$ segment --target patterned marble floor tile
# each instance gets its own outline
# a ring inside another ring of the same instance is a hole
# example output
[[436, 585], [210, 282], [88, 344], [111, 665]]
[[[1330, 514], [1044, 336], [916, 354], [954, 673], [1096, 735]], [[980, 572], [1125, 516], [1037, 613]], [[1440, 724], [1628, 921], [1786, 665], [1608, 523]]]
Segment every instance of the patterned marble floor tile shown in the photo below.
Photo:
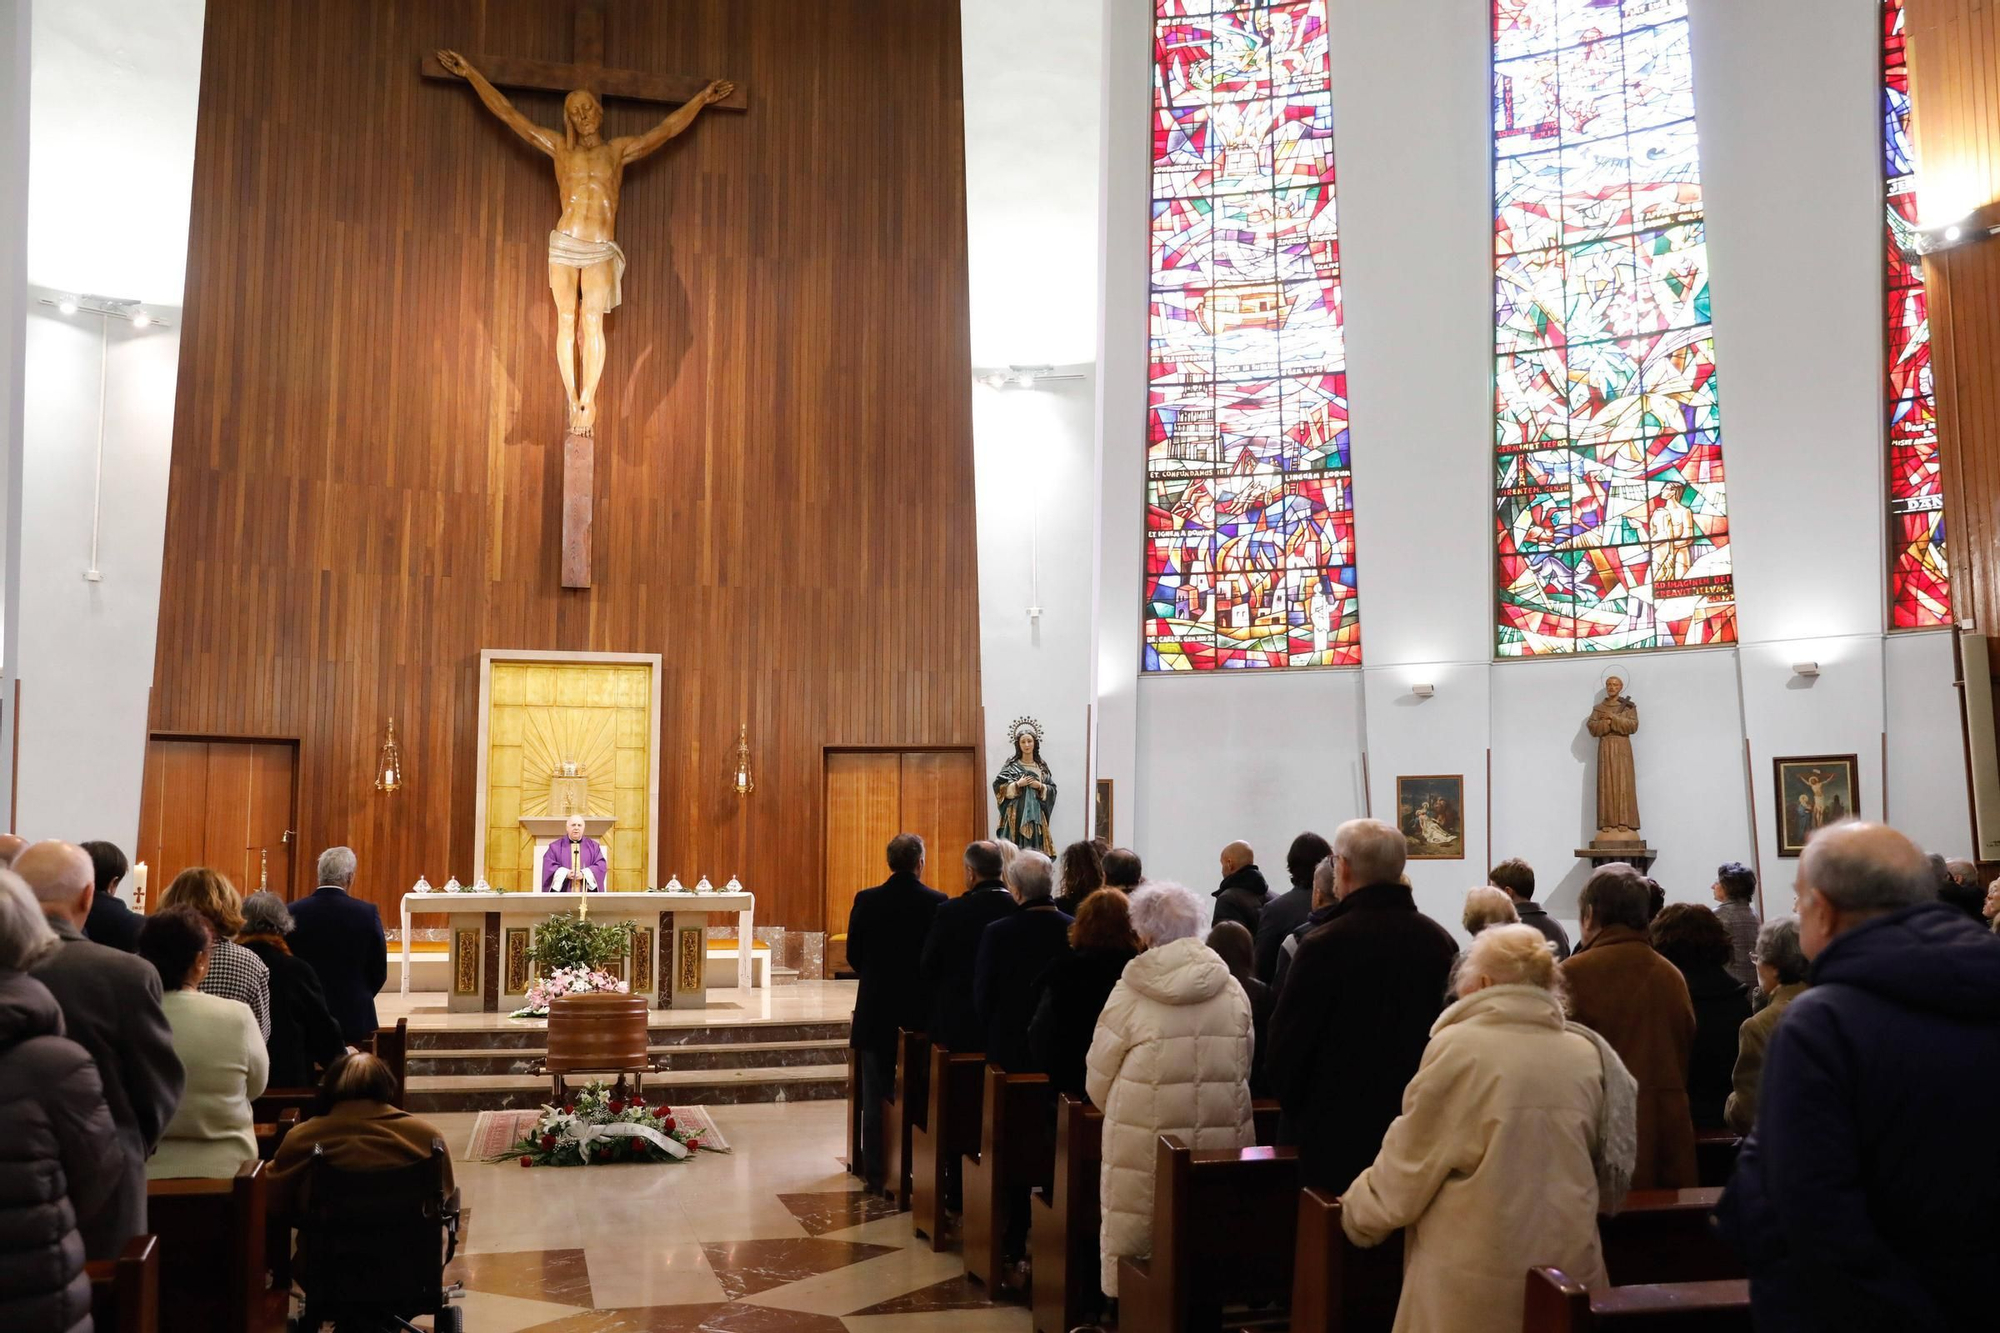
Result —
[[463, 1313], [463, 1326], [479, 1333], [515, 1333], [576, 1313], [574, 1307], [562, 1304], [468, 1291], [453, 1302]]
[[886, 1315], [848, 1315], [841, 1320], [849, 1333], [940, 1333], [941, 1329], [953, 1333], [1032, 1333], [1033, 1323], [1030, 1310], [1024, 1306], [995, 1306], [986, 1309], [955, 1311], [946, 1319], [934, 1313]]
[[948, 1279], [853, 1312], [860, 1316], [906, 1314], [991, 1308], [995, 1304], [986, 1289], [961, 1274]]
[[842, 1230], [882, 1218], [898, 1215], [897, 1206], [884, 1198], [857, 1189], [848, 1191], [778, 1194], [779, 1201], [788, 1208], [810, 1235], [821, 1236], [833, 1231]]
[[726, 1295], [734, 1300], [894, 1252], [894, 1247], [815, 1239], [712, 1242], [702, 1247]]
[[771, 1307], [840, 1315], [861, 1310], [931, 1286], [963, 1272], [962, 1260], [956, 1253], [933, 1254], [926, 1245], [897, 1250], [840, 1269], [810, 1277], [743, 1298], [747, 1302]]
[[593, 1304], [591, 1282], [583, 1249], [556, 1249], [458, 1255], [447, 1269], [447, 1280], [461, 1282], [467, 1291], [586, 1307]]
[[631, 1309], [654, 1306], [679, 1306], [723, 1302], [729, 1298], [699, 1243], [662, 1244], [640, 1233], [613, 1243], [590, 1244], [586, 1249], [591, 1289], [596, 1300], [582, 1303], [605, 1309]]
[[583, 1311], [520, 1331], [524, 1333], [847, 1333], [841, 1321], [830, 1316], [758, 1307], [733, 1302], [629, 1309]]

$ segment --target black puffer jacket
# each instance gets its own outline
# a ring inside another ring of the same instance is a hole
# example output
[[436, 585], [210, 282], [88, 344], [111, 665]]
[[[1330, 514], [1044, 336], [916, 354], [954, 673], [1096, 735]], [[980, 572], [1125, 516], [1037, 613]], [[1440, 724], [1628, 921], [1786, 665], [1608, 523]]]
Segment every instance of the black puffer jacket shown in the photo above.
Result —
[[118, 1182], [122, 1158], [112, 1148], [115, 1133], [94, 1063], [82, 1047], [64, 1037], [61, 1011], [48, 989], [23, 973], [0, 970], [0, 1328], [12, 1333], [90, 1333], [91, 1294], [77, 1218], [90, 1216], [107, 1201]]

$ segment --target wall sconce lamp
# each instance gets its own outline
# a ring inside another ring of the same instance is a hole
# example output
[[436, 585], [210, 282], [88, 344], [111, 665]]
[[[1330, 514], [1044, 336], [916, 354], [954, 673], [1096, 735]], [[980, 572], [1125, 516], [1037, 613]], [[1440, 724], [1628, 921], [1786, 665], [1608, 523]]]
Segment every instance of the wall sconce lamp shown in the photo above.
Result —
[[1414, 696], [1421, 699], [1428, 699], [1434, 696], [1436, 692], [1435, 685], [1428, 682], [1413, 684], [1411, 691]]
[[750, 755], [747, 740], [747, 723], [739, 726], [739, 737], [731, 783], [732, 789], [739, 797], [746, 797], [755, 791], [755, 783], [750, 768]]
[[1792, 664], [1792, 671], [1798, 676], [1808, 678], [1817, 678], [1820, 674], [1819, 664], [1815, 661], [1805, 661]]
[[399, 790], [403, 782], [400, 749], [396, 736], [393, 718], [389, 718], [386, 736], [381, 747], [376, 767], [378, 775], [374, 785], [377, 790], [386, 794], [392, 794]]

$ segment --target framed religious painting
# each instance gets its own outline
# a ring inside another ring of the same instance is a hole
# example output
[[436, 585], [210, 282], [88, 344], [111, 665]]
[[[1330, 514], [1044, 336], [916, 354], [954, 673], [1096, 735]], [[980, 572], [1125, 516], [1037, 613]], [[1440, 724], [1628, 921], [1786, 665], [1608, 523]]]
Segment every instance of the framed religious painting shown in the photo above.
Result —
[[1397, 822], [1406, 839], [1408, 858], [1412, 860], [1445, 859], [1465, 859], [1463, 775], [1418, 775], [1397, 777]]
[[1789, 858], [1799, 856], [1809, 836], [1822, 826], [1860, 814], [1856, 754], [1775, 758], [1774, 763], [1774, 790], [1776, 805], [1778, 855]]
[[1108, 844], [1112, 842], [1114, 825], [1114, 780], [1110, 778], [1097, 778], [1095, 786], [1095, 797], [1093, 827], [1093, 836]]

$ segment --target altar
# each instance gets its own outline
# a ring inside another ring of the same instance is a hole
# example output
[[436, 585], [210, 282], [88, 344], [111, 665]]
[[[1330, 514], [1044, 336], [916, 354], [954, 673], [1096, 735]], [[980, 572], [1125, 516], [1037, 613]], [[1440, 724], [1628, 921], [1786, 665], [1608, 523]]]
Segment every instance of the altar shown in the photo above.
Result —
[[412, 891], [401, 899], [401, 994], [410, 993], [412, 913], [443, 913], [448, 917], [449, 961], [448, 1009], [453, 1012], [503, 1012], [522, 1007], [534, 974], [527, 954], [540, 923], [553, 914], [583, 911], [593, 919], [634, 924], [631, 947], [606, 969], [626, 982], [633, 993], [654, 995], [654, 1008], [706, 1008], [708, 915], [731, 912], [738, 918], [737, 985], [746, 995], [752, 986], [753, 893], [560, 892], [556, 893]]

